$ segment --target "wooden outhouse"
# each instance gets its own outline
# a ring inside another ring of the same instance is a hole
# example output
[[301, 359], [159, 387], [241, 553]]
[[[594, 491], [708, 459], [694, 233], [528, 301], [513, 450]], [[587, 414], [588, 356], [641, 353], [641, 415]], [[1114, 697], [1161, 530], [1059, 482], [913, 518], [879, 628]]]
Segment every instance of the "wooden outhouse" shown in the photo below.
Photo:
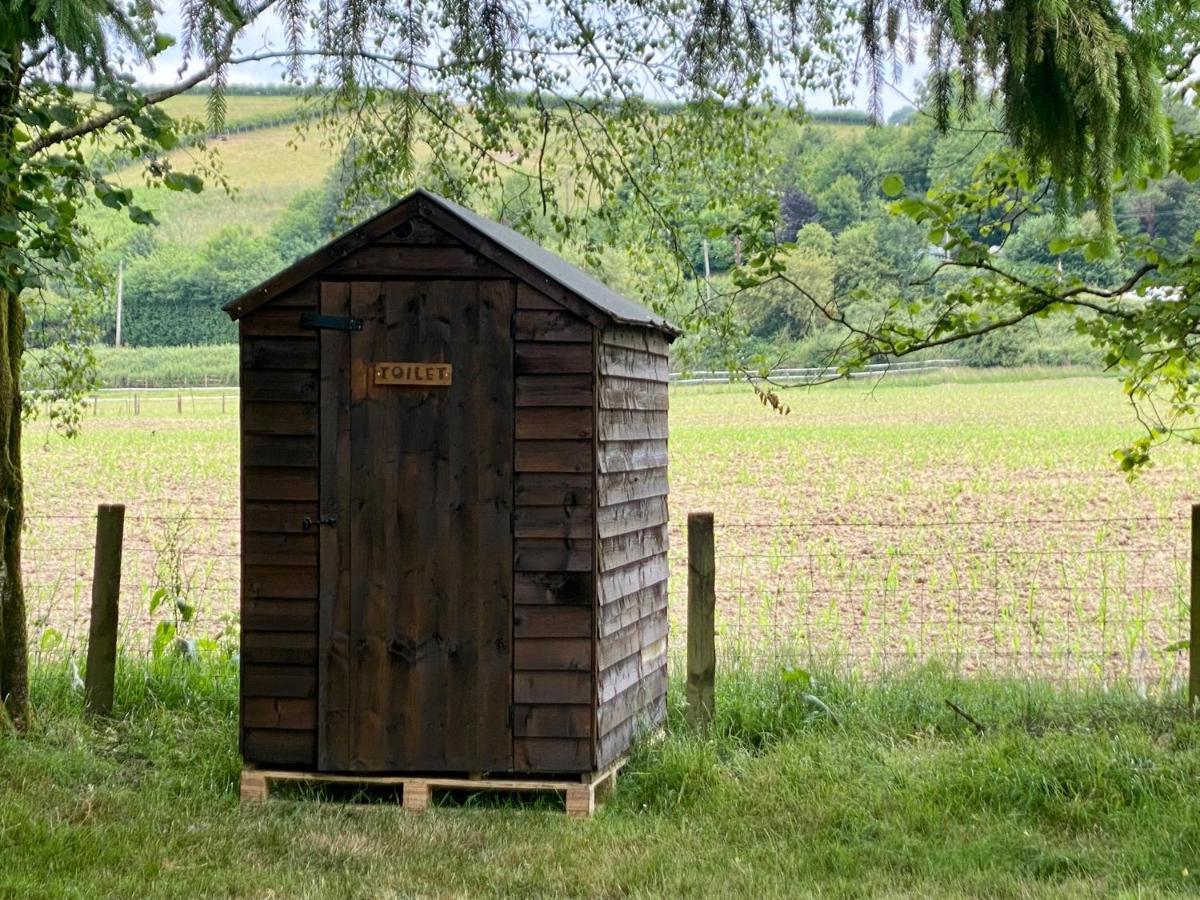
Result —
[[433, 194], [420, 190], [225, 306], [240, 327], [242, 552], [241, 659], [241, 750], [250, 765], [320, 773], [576, 774], [600, 771], [622, 755], [637, 732], [665, 717], [667, 626], [667, 357], [673, 326], [513, 231]]

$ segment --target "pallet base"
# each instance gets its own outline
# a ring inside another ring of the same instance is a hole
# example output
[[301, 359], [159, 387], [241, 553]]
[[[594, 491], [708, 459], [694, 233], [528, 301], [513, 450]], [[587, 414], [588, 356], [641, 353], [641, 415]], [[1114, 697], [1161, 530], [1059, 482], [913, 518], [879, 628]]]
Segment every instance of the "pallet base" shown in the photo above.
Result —
[[626, 761], [622, 759], [600, 772], [583, 774], [579, 781], [559, 780], [464, 778], [413, 775], [379, 776], [256, 769], [253, 765], [244, 767], [241, 778], [241, 801], [246, 804], [261, 803], [267, 801], [272, 783], [349, 784], [367, 787], [400, 787], [402, 791], [402, 807], [418, 814], [429, 806], [432, 790], [461, 790], [498, 792], [541, 793], [555, 792], [564, 796], [567, 815], [576, 818], [589, 818], [594, 812], [597, 804], [615, 790], [618, 771]]

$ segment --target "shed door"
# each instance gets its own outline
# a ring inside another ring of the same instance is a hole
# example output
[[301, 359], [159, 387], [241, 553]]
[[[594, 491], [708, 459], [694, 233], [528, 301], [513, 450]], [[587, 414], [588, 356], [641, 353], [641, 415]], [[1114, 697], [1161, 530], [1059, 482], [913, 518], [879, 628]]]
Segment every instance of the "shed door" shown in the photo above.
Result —
[[[511, 700], [513, 393], [513, 360], [510, 326], [515, 297], [514, 281], [326, 282], [321, 289], [321, 314], [362, 320], [362, 331], [321, 330], [321, 517], [336, 521], [320, 528], [320, 766], [323, 770], [488, 772], [512, 769]], [[433, 387], [383, 384], [376, 373], [382, 363], [450, 363], [450, 385]]]

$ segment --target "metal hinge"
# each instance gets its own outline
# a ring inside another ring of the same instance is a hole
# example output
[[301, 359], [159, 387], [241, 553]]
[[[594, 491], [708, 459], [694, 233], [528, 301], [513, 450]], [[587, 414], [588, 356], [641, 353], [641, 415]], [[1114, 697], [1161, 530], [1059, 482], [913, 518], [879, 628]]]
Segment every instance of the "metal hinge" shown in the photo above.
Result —
[[507, 711], [507, 729], [512, 730], [514, 726], [515, 714], [515, 709], [514, 704], [509, 703]]
[[349, 317], [331, 316], [307, 312], [301, 314], [299, 324], [301, 328], [316, 330], [336, 330], [350, 332], [362, 330], [363, 326], [362, 320]]
[[310, 517], [305, 517], [301, 523], [303, 530], [307, 531], [314, 527], [321, 526], [331, 526], [336, 525], [336, 517], [331, 515], [314, 520]]

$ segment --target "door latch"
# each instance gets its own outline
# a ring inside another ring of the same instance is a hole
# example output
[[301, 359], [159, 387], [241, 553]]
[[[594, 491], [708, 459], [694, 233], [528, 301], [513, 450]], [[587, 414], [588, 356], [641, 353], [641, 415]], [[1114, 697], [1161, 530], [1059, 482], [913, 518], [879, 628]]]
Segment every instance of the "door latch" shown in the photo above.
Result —
[[336, 524], [336, 516], [328, 516], [314, 520], [310, 517], [305, 517], [302, 522], [302, 528], [306, 531], [317, 526], [332, 526]]

